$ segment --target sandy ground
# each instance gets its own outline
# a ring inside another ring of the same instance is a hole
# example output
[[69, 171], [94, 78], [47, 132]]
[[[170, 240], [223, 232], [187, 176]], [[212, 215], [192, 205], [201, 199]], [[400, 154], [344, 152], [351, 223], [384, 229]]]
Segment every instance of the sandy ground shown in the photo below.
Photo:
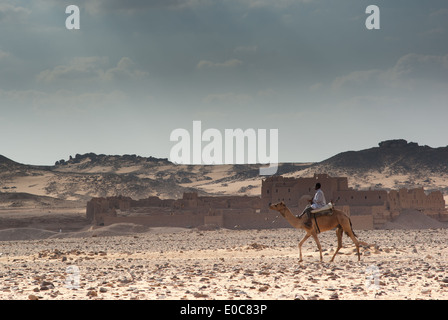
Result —
[[88, 300], [93, 299], [124, 300], [133, 299], [196, 300], [200, 299], [235, 300], [257, 299], [284, 300], [302, 299], [306, 300], [397, 299], [448, 299], [448, 229], [388, 230], [356, 231], [361, 242], [362, 261], [358, 262], [351, 240], [344, 235], [344, 246], [333, 263], [328, 263], [336, 246], [336, 234], [332, 231], [324, 233], [319, 236], [324, 252], [324, 263], [319, 262], [319, 255], [314, 241], [308, 240], [303, 247], [304, 261], [299, 264], [297, 244], [304, 232], [290, 228], [266, 230], [225, 230], [204, 231], [173, 228], [146, 229], [135, 225], [125, 224], [87, 231], [83, 234], [57, 234], [60, 238], [0, 242], [0, 299]]

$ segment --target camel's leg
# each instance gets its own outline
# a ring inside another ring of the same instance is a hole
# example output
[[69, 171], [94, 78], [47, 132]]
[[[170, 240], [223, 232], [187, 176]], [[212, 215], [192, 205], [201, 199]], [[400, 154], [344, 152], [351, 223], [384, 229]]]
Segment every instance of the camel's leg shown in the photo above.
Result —
[[310, 234], [307, 233], [304, 237], [299, 243], [298, 247], [299, 247], [300, 258], [299, 262], [303, 261], [302, 256], [302, 246], [305, 241], [310, 237]]
[[351, 222], [350, 225], [346, 228], [344, 228], [348, 230], [344, 230], [346, 233], [352, 240], [356, 247], [358, 257], [358, 261], [360, 261], [359, 243], [353, 232], [352, 227], [351, 229]]
[[317, 234], [313, 232], [312, 235], [318, 247], [320, 254], [320, 259], [321, 263], [323, 261], [322, 252], [321, 246], [318, 238]]
[[338, 252], [342, 247], [342, 241], [343, 229], [340, 227], [338, 227], [336, 231], [337, 238], [338, 242], [338, 246], [330, 262], [334, 262], [333, 261]]
[[352, 231], [351, 230], [348, 234], [350, 238], [351, 238], [354, 243], [356, 247], [358, 257], [358, 261], [360, 261], [360, 257], [359, 244], [358, 240], [357, 240]]

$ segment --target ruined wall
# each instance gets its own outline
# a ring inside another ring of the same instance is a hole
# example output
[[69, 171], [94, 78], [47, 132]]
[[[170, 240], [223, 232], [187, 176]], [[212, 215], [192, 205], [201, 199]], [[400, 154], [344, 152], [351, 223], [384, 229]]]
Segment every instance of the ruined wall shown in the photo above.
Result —
[[165, 226], [175, 227], [192, 228], [212, 224], [223, 228], [234, 229], [259, 229], [282, 228], [291, 228], [291, 225], [283, 217], [279, 216], [274, 212], [262, 214], [263, 213], [252, 213], [228, 212], [223, 215], [212, 216], [208, 216], [193, 214], [185, 214], [172, 216], [168, 215], [148, 216], [104, 216], [103, 221], [104, 225], [110, 225], [116, 223], [132, 223], [139, 224], [151, 227], [167, 227]]
[[133, 200], [127, 197], [94, 198], [87, 203], [86, 215], [89, 220], [95, 224], [106, 224], [112, 221], [138, 220], [148, 224], [150, 220], [157, 225], [165, 223], [172, 226], [179, 225], [186, 227], [191, 224], [196, 225], [204, 225], [204, 216], [217, 216], [225, 214], [232, 214], [236, 215], [253, 214], [260, 208], [260, 197], [238, 196], [210, 197], [198, 197], [197, 193], [185, 193], [182, 199], [176, 200], [172, 199], [164, 200], [155, 197], [139, 200]]
[[324, 192], [327, 202], [334, 201], [336, 191], [349, 190], [347, 177], [331, 177], [326, 174], [316, 174], [310, 178], [287, 178], [280, 176], [275, 176], [269, 177], [262, 181], [261, 202], [261, 208], [263, 212], [267, 212], [268, 210], [269, 203], [275, 203], [283, 200], [289, 208], [300, 207], [303, 202], [301, 199], [304, 195], [313, 196], [315, 192], [315, 183], [320, 182], [322, 186], [322, 191]]
[[342, 205], [359, 206], [372, 206], [385, 205], [387, 202], [387, 191], [381, 190], [370, 190], [364, 191], [350, 190], [336, 191], [334, 195], [334, 199], [335, 203]]
[[374, 229], [374, 225], [373, 216], [371, 215], [359, 215], [357, 216], [352, 216], [351, 218], [353, 230], [372, 230]]
[[147, 226], [152, 227], [178, 227], [189, 228], [196, 227], [200, 226], [204, 224], [204, 216], [198, 215], [186, 214], [181, 215], [172, 216], [168, 215], [148, 216], [105, 216], [103, 222], [104, 220], [104, 225], [110, 225], [116, 223], [133, 223]]
[[353, 230], [370, 230], [374, 229], [374, 225], [372, 213], [372, 209], [366, 209], [364, 206], [361, 211], [359, 206], [355, 208], [345, 205], [343, 206], [335, 206], [335, 209], [339, 210], [343, 212], [350, 217], [352, 224]]
[[204, 216], [204, 225], [215, 225], [222, 228], [224, 227], [224, 219], [223, 215], [217, 215], [213, 216]]
[[130, 206], [132, 207], [130, 208], [147, 207], [171, 207], [173, 203], [176, 200], [172, 199], [160, 199], [159, 197], [155, 196], [151, 196], [145, 199], [136, 200], [132, 200]]
[[297, 190], [295, 178], [285, 178], [281, 176], [272, 176], [262, 181], [261, 202], [261, 207], [263, 212], [267, 212], [269, 211], [268, 207], [270, 203], [276, 203], [274, 202], [284, 201], [288, 207], [292, 207], [297, 206], [299, 194]]
[[365, 216], [372, 215], [374, 225], [377, 227], [397, 216], [402, 210], [409, 209], [417, 209], [424, 213], [441, 221], [448, 221], [448, 213], [445, 207], [445, 201], [441, 192], [437, 191], [426, 194], [423, 188], [393, 190], [389, 192], [382, 190], [354, 190], [348, 187], [348, 179], [345, 177], [331, 177], [325, 174], [316, 174], [311, 178], [285, 178], [278, 176], [269, 177], [262, 182], [261, 202], [262, 208], [262, 212], [268, 212], [269, 203], [273, 203], [284, 201], [291, 211], [302, 211], [308, 203], [308, 200], [315, 194], [314, 187], [316, 182], [320, 182], [327, 201], [328, 202], [332, 201], [337, 205], [346, 205], [352, 207], [352, 216]]
[[119, 196], [115, 197], [102, 198], [104, 197], [97, 198], [93, 198], [87, 202], [86, 211], [86, 216], [88, 220], [97, 224], [103, 223], [102, 221], [104, 216], [115, 216], [117, 210], [130, 210], [131, 206], [132, 199], [128, 197]]
[[391, 210], [410, 209], [439, 211], [443, 211], [445, 208], [445, 203], [443, 195], [440, 191], [431, 192], [430, 194], [426, 195], [423, 188], [418, 188], [414, 189], [401, 189], [397, 191], [394, 190], [389, 192], [388, 199], [389, 203], [389, 207]]
[[263, 228], [290, 227], [284, 218], [274, 219], [276, 215], [269, 207], [269, 203], [284, 201], [290, 209], [293, 214], [297, 215], [302, 212], [315, 192], [314, 187], [317, 181], [321, 183], [327, 202], [332, 200], [338, 208], [342, 208], [352, 216], [354, 228], [358, 229], [379, 227], [399, 215], [403, 209], [416, 209], [440, 221], [448, 221], [448, 214], [442, 192], [438, 191], [426, 194], [422, 188], [410, 189], [401, 189], [397, 191], [373, 190], [357, 191], [348, 187], [348, 179], [344, 177], [331, 177], [325, 174], [316, 174], [310, 178], [287, 178], [280, 176], [269, 177], [262, 181], [261, 197], [237, 196], [202, 197], [194, 192], [184, 194], [182, 199], [167, 199], [163, 200], [157, 197], [149, 197], [145, 199], [135, 200], [125, 197], [94, 198], [87, 203], [86, 215], [89, 220], [96, 224], [105, 224], [111, 221], [140, 221], [141, 224], [157, 226], [197, 226], [205, 224], [214, 224], [229, 228], [237, 226], [241, 228]]

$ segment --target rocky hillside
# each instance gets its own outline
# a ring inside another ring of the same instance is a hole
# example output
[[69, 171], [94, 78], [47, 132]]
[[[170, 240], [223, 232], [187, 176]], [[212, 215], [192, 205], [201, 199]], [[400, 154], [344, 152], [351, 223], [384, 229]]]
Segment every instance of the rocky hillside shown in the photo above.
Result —
[[440, 189], [448, 196], [448, 147], [433, 148], [428, 146], [420, 146], [416, 143], [403, 140], [391, 140], [378, 143], [378, 147], [357, 151], [349, 151], [338, 154], [322, 162], [313, 164], [308, 170], [304, 170], [300, 175], [305, 175], [311, 172], [326, 172], [334, 176], [349, 176], [349, 185], [359, 188], [374, 188], [395, 189], [403, 187], [410, 188], [423, 187], [427, 190]]
[[[68, 160], [57, 160], [54, 166], [36, 166], [19, 164], [0, 155], [0, 193], [23, 193], [85, 203], [93, 197], [123, 195], [138, 199], [154, 195], [164, 198], [180, 198], [183, 192], [196, 191], [200, 194], [218, 195], [222, 194], [245, 195], [259, 195], [263, 177], [259, 175], [260, 165], [222, 165], [216, 166], [208, 165], [175, 165], [166, 159], [150, 158], [133, 155], [100, 155], [90, 153], [82, 155], [70, 156]], [[319, 163], [296, 164], [290, 163], [280, 164], [277, 174], [296, 177], [311, 176], [315, 173], [327, 173], [332, 176], [349, 176], [349, 185], [358, 188], [376, 188], [387, 189], [405, 187], [423, 187], [427, 190], [440, 189], [448, 196], [448, 147], [433, 148], [402, 140], [383, 141], [376, 147], [364, 150], [343, 152]], [[11, 201], [10, 205], [18, 206], [21, 201]], [[47, 197], [44, 202], [50, 202]]]
[[[202, 195], [237, 194], [259, 194], [262, 178], [259, 174], [260, 165], [224, 165], [220, 166], [176, 165], [166, 159], [150, 158], [133, 155], [99, 155], [92, 153], [82, 155], [70, 156], [68, 160], [57, 160], [54, 166], [34, 166], [18, 164], [6, 158], [2, 161], [3, 165], [0, 169], [0, 192], [15, 193], [19, 192], [68, 200], [84, 202], [94, 197], [99, 197], [123, 195], [138, 199], [150, 196], [158, 196], [162, 198], [181, 198], [183, 193], [195, 191]], [[282, 174], [303, 169], [311, 164], [281, 164], [277, 173]]]
[[369, 170], [374, 170], [380, 172], [386, 172], [390, 174], [409, 174], [411, 171], [417, 174], [436, 173], [448, 173], [448, 147], [434, 148], [427, 146], [420, 146], [416, 143], [411, 142], [409, 143], [405, 140], [391, 140], [379, 143], [379, 147], [358, 151], [343, 152], [320, 163], [323, 166], [327, 165], [331, 167], [344, 169], [348, 172], [353, 172]]

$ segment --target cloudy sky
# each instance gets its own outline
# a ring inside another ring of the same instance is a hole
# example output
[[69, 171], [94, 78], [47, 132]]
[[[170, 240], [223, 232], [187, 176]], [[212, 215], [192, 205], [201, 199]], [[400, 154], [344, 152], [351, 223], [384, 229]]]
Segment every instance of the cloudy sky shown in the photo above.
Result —
[[[368, 0], [103, 0], [0, 0], [0, 154], [22, 163], [51, 165], [76, 153], [133, 154], [168, 158], [174, 143], [170, 141], [170, 133], [178, 127], [192, 131], [192, 120], [201, 120], [203, 129], [279, 129], [279, 160], [284, 162], [320, 161], [342, 151], [370, 148], [383, 140], [401, 138], [435, 147], [448, 146], [448, 2], [444, 0]], [[380, 30], [368, 30], [365, 26], [366, 6], [376, 4], [380, 10]], [[80, 30], [67, 30], [65, 9], [70, 3], [80, 7]]]

